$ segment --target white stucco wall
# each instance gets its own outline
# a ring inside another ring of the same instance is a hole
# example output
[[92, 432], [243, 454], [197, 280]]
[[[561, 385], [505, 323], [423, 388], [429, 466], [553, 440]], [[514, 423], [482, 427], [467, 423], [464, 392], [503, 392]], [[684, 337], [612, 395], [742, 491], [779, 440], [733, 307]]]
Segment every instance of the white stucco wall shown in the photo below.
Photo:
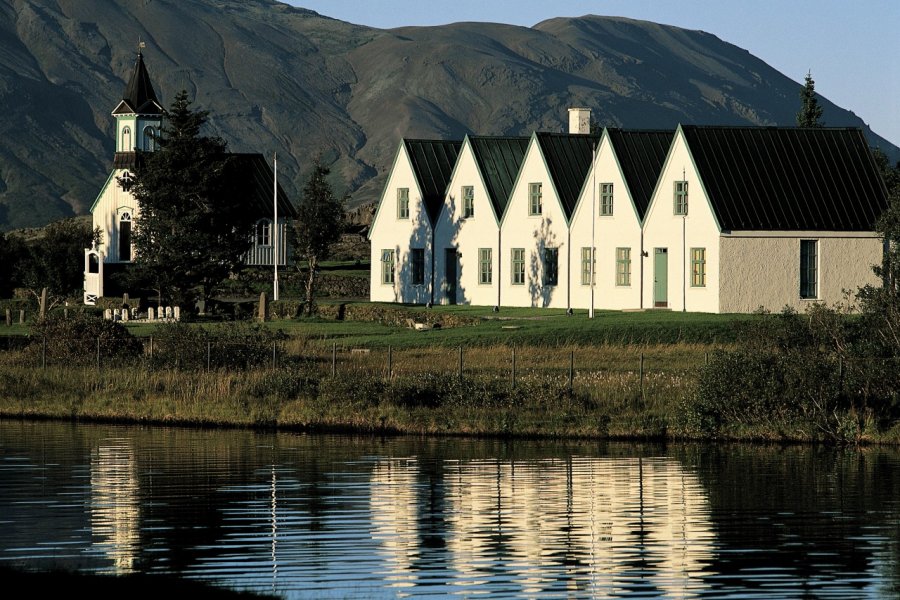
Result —
[[[536, 137], [532, 136], [507, 208], [501, 222], [501, 242], [500, 257], [502, 274], [499, 279], [501, 288], [501, 306], [567, 308], [568, 256], [569, 249], [568, 228], [564, 213], [542, 155]], [[543, 286], [542, 250], [546, 247], [558, 247], [558, 286]], [[512, 248], [523, 248], [525, 252], [525, 283], [521, 285], [512, 285], [511, 252]], [[529, 187], [531, 183], [542, 183], [542, 215], [529, 216]]]
[[[370, 301], [425, 303], [431, 300], [432, 262], [432, 240], [431, 227], [422, 198], [405, 146], [401, 144], [392, 169], [388, 176], [369, 235], [371, 246]], [[411, 248], [421, 248], [425, 249], [424, 285], [411, 285]], [[384, 249], [393, 249], [395, 253], [395, 275], [393, 284], [382, 284], [382, 271], [381, 256]], [[398, 188], [409, 188], [409, 218], [398, 219], [397, 200]]]
[[[872, 233], [820, 232], [733, 232], [722, 237], [720, 247], [720, 312], [751, 312], [761, 307], [776, 313], [787, 305], [801, 312], [813, 302], [823, 302], [830, 305], [845, 299], [843, 289], [854, 291], [866, 284], [878, 285], [880, 282], [870, 267], [881, 262], [883, 249], [882, 241]], [[818, 240], [818, 299], [800, 299], [800, 240]]]
[[[594, 305], [596, 309], [632, 309], [640, 307], [640, 265], [641, 225], [627, 189], [623, 175], [608, 137], [604, 134], [597, 153], [594, 173], [589, 172], [571, 223], [571, 298], [573, 308], [589, 308], [591, 287], [582, 283], [582, 248], [591, 247], [591, 219], [594, 219], [594, 246], [596, 250]], [[616, 248], [631, 248], [631, 286], [616, 286]], [[601, 183], [613, 183], [613, 216], [599, 216]]]
[[[435, 303], [451, 303], [447, 292], [446, 249], [456, 248], [458, 252], [458, 281], [455, 298], [455, 303], [488, 306], [497, 306], [500, 273], [499, 264], [499, 224], [477, 165], [470, 143], [467, 139], [463, 145], [448, 187], [448, 192], [435, 226], [436, 265]], [[480, 284], [480, 263], [479, 252], [481, 248], [490, 248], [492, 256], [492, 284]], [[464, 219], [462, 191], [463, 186], [472, 186], [474, 193], [474, 216]]]
[[[643, 258], [643, 308], [654, 308], [654, 256], [656, 248], [668, 248], [668, 283], [667, 288], [668, 308], [679, 311], [684, 310], [695, 312], [719, 312], [719, 230], [682, 134], [679, 129], [668, 155], [648, 209], [644, 224], [644, 249], [649, 256]], [[691, 287], [690, 248], [706, 248], [706, 287]], [[686, 217], [674, 214], [674, 182], [682, 180], [688, 181], [688, 213]]]
[[[139, 205], [130, 192], [124, 191], [116, 179], [121, 177], [128, 171], [124, 169], [114, 169], [110, 175], [92, 207], [92, 228], [101, 230], [101, 243], [99, 248], [104, 256], [104, 263], [120, 262], [119, 251], [119, 216], [126, 211], [130, 213], [132, 218], [132, 239], [137, 218], [139, 217]], [[132, 258], [134, 255], [134, 249], [132, 244]]]

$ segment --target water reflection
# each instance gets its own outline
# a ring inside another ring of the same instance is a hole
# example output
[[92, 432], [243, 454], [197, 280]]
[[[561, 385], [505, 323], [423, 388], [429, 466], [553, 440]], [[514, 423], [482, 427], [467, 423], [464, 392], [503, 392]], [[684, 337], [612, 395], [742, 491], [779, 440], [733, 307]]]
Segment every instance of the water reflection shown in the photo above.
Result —
[[107, 572], [161, 572], [292, 597], [393, 597], [435, 595], [518, 597], [712, 597], [897, 596], [900, 567], [900, 453], [890, 450], [841, 451], [821, 448], [738, 446], [641, 447], [624, 444], [387, 439], [65, 425], [0, 421], [0, 560], [32, 567], [65, 567]]

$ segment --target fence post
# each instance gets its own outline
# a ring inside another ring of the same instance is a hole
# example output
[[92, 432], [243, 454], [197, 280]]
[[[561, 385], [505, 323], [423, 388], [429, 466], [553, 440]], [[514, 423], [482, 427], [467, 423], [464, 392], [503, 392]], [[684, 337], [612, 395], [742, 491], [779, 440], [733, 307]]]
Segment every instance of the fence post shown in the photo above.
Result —
[[331, 374], [332, 378], [336, 377], [336, 343], [333, 342], [332, 347], [332, 355]]
[[708, 367], [709, 363], [709, 352], [706, 352], [705, 355], [705, 363]]
[[277, 341], [273, 341], [272, 362], [272, 369], [275, 370], [277, 365]]
[[46, 366], [46, 337], [42, 337], [42, 345], [41, 364], [43, 370]]
[[570, 394], [573, 390], [574, 374], [574, 349], [570, 353], [569, 377], [569, 388]]
[[458, 371], [459, 381], [462, 382], [463, 380], [463, 347], [459, 345]]
[[207, 373], [211, 372], [210, 371], [211, 361], [211, 342], [207, 341]]
[[640, 355], [639, 373], [640, 387], [640, 399], [643, 403], [644, 397], [644, 356], [643, 351]]
[[150, 359], [152, 364], [153, 356], [153, 349], [154, 351], [153, 344], [153, 337], [151, 334], [150, 339]]
[[99, 372], [101, 363], [100, 358], [100, 350], [101, 340], [99, 336], [97, 338], [97, 342], [96, 363], [97, 369]]
[[392, 379], [392, 348], [389, 344], [388, 349], [388, 357], [387, 372], [387, 376], [389, 380]]
[[512, 349], [512, 359], [511, 380], [511, 384], [512, 388], [516, 388], [516, 349], [514, 346]]

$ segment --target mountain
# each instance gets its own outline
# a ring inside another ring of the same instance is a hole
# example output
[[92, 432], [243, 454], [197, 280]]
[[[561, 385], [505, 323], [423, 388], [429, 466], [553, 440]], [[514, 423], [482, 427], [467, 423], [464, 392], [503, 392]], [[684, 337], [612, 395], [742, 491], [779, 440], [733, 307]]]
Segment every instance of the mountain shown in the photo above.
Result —
[[[461, 137], [467, 133], [516, 135], [538, 130], [563, 131], [568, 106], [588, 106], [599, 124], [638, 128], [674, 127], [677, 123], [792, 125], [799, 106], [799, 85], [749, 53], [708, 33], [626, 19], [591, 16], [552, 19], [528, 28], [498, 24], [472, 23], [380, 30], [350, 24], [270, 0], [0, 0], [0, 229], [39, 225], [61, 217], [86, 213], [109, 172], [114, 149], [112, 110], [121, 98], [140, 42], [153, 84], [164, 106], [183, 88], [195, 97], [195, 106], [211, 111], [210, 133], [223, 136], [233, 151], [278, 153], [280, 180], [291, 194], [299, 188], [318, 152], [331, 167], [337, 189], [351, 193], [353, 205], [377, 199], [401, 137]], [[870, 131], [857, 116], [821, 98], [827, 125], [864, 127], [871, 143], [900, 158], [900, 149]]]

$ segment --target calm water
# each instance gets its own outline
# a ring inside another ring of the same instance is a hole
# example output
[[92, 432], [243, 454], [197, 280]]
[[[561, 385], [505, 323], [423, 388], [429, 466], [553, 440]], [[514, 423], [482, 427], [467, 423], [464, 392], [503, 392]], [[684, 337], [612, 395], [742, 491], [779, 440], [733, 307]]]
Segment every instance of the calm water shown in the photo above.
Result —
[[0, 562], [29, 567], [68, 567], [109, 573], [148, 572], [172, 573], [230, 587], [278, 593], [289, 597], [344, 598], [425, 596], [558, 597], [874, 597], [900, 597], [900, 453], [890, 450], [844, 451], [801, 447], [683, 446], [391, 438], [386, 439], [0, 421]]

